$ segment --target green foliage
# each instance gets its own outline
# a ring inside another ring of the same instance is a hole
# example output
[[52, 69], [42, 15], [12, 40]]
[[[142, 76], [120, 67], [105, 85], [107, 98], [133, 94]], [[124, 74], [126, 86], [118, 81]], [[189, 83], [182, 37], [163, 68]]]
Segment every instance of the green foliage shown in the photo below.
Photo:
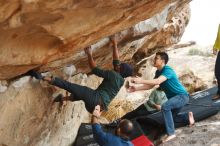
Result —
[[193, 48], [189, 50], [188, 55], [192, 56], [196, 55], [200, 56], [204, 56], [209, 57], [213, 55], [207, 52], [204, 52], [196, 48]]

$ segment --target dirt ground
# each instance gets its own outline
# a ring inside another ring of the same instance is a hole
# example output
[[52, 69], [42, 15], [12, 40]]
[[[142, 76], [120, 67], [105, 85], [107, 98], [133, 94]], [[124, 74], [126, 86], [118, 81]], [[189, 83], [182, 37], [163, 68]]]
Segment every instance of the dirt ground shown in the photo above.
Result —
[[169, 142], [165, 143], [166, 144], [161, 144], [161, 146], [220, 146], [220, 113], [218, 113], [218, 114], [207, 119], [203, 121], [198, 122], [192, 127], [185, 127], [177, 129], [176, 128], [176, 133], [177, 137]]

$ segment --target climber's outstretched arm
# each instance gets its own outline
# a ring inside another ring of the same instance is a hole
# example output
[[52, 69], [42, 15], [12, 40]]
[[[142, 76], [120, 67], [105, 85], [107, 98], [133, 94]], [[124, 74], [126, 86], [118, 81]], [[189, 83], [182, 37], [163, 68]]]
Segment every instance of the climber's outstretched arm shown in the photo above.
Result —
[[113, 45], [113, 60], [119, 60], [119, 53], [117, 45], [116, 36], [114, 35], [110, 37], [110, 40]]
[[87, 47], [83, 50], [85, 51], [85, 55], [86, 53], [88, 57], [88, 64], [89, 62], [90, 69], [92, 69], [96, 67], [96, 64], [93, 58], [92, 53], [91, 47]]

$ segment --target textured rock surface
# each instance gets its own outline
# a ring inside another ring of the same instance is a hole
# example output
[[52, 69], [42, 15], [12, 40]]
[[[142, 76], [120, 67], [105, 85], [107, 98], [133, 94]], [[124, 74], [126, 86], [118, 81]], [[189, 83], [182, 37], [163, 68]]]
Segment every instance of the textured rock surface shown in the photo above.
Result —
[[[62, 76], [58, 68], [68, 65], [66, 68], [62, 69], [66, 74], [65, 78], [75, 83], [88, 86], [95, 89], [102, 80], [92, 77], [87, 78], [86, 74], [78, 74], [73, 78], [69, 78], [73, 73], [88, 72], [87, 58], [83, 52], [83, 48], [92, 44], [94, 55], [98, 65], [106, 68], [110, 68], [111, 62], [111, 46], [109, 46], [109, 41], [108, 36], [116, 33], [119, 40], [120, 56], [121, 60], [132, 62], [131, 58], [138, 62], [142, 57], [151, 55], [155, 51], [163, 48], [179, 41], [189, 18], [189, 9], [188, 0], [119, 0], [115, 1], [111, 0], [107, 1], [97, 0], [90, 1], [86, 0], [75, 1], [67, 0], [8, 0], [10, 1], [0, 0], [0, 81], [0, 110], [1, 114], [0, 123], [0, 145], [43, 146], [59, 145], [62, 146], [70, 145], [74, 140], [79, 126], [82, 121], [86, 122], [90, 122], [88, 112], [86, 112], [82, 102], [67, 103], [61, 110], [58, 104], [52, 104], [52, 95], [54, 96], [60, 92], [64, 93], [64, 91], [55, 89], [28, 77], [21, 78], [16, 82], [8, 79], [18, 76], [33, 68], [38, 68], [42, 72], [56, 69], [56, 73]], [[120, 100], [124, 99], [136, 103], [129, 109], [122, 108], [121, 112], [126, 112], [136, 107], [147, 99], [148, 93], [141, 93], [127, 94], [124, 87], [116, 97]], [[151, 77], [153, 71], [149, 68], [150, 72], [145, 78]]]
[[187, 90], [190, 94], [198, 91], [201, 91], [207, 88], [207, 84], [206, 86], [205, 83], [200, 78], [196, 77], [192, 71], [189, 71], [185, 73], [180, 77], [180, 79]]
[[[183, 14], [184, 20], [169, 29], [161, 29], [166, 23], [171, 21], [175, 15], [185, 8], [187, 8], [187, 4], [188, 0], [179, 1], [175, 0], [137, 0], [115, 1], [111, 0], [107, 1], [97, 0], [92, 1], [84, 0], [83, 1], [57, 0], [52, 1], [46, 0], [12, 0], [8, 1], [0, 0], [0, 34], [0, 79], [8, 79], [20, 75], [33, 68], [40, 67], [41, 71], [49, 70], [60, 67], [64, 64], [73, 63], [76, 67], [78, 72], [84, 71], [88, 71], [85, 61], [84, 53], [82, 53], [82, 48], [91, 45], [108, 36], [121, 31], [123, 35], [127, 30], [128, 34], [120, 41], [133, 40], [145, 36], [149, 33], [155, 32], [154, 38], [157, 38], [156, 34], [160, 34], [162, 30], [170, 35], [163, 36], [173, 40], [180, 37], [184, 29], [175, 26], [185, 24], [189, 17]], [[99, 64], [105, 67], [109, 67], [109, 57], [101, 58], [108, 55], [110, 51], [106, 45], [108, 41], [105, 38], [103, 43], [99, 44], [99, 49], [95, 55]], [[132, 44], [121, 51], [123, 60], [130, 59], [138, 48]], [[170, 41], [166, 40], [162, 46], [165, 46], [177, 41]], [[143, 22], [134, 28], [132, 26], [144, 20], [148, 22]], [[150, 42], [159, 43], [151, 39]], [[152, 48], [158, 46], [154, 44]], [[100, 45], [106, 46], [100, 48]], [[144, 50], [149, 48], [144, 47]]]
[[43, 87], [38, 81], [30, 79], [30, 77], [24, 77], [17, 81], [12, 83], [9, 87], [6, 92], [0, 94], [0, 110], [1, 114], [0, 123], [0, 145], [13, 146], [11, 145], [33, 146], [37, 146], [56, 145], [65, 146], [71, 144], [76, 136], [78, 127], [82, 121], [86, 122], [90, 122], [89, 115], [87, 111], [85, 110], [84, 103], [80, 101], [72, 103], [68, 103], [61, 109], [58, 103], [52, 104], [52, 88], [47, 86]]
[[220, 121], [219, 123], [220, 118], [220, 114], [216, 114], [218, 115], [213, 116], [208, 119], [195, 124], [192, 128], [186, 127], [181, 128], [177, 130], [176, 129], [177, 137], [177, 138], [171, 141], [161, 145], [162, 146], [171, 146], [169, 145], [178, 146], [186, 145], [189, 146], [198, 146], [202, 145], [209, 146], [219, 146], [220, 144], [220, 139], [219, 135], [220, 133], [218, 129], [220, 128]]
[[[58, 104], [52, 105], [52, 95], [55, 90], [49, 87], [45, 83], [41, 83], [28, 77], [25, 77], [13, 82], [8, 82], [10, 85], [5, 92], [0, 93], [0, 110], [1, 114], [0, 123], [0, 145], [9, 146], [13, 145], [32, 146], [44, 146], [57, 145], [66, 146], [71, 144], [74, 140], [79, 126], [81, 122], [90, 122], [89, 116], [82, 102], [68, 102], [61, 110]], [[211, 48], [209, 48], [207, 52], [206, 49], [195, 46], [190, 47], [169, 51], [170, 60], [169, 63], [177, 72], [180, 77], [191, 70], [195, 76], [193, 78], [201, 78], [205, 85], [212, 86], [213, 76], [213, 70], [215, 58], [211, 54]], [[198, 123], [191, 129], [187, 127], [177, 129], [177, 139], [165, 145], [202, 145], [200, 144], [209, 145], [219, 144], [219, 136], [218, 138], [219, 130], [219, 114], [204, 122]], [[131, 93], [132, 94], [125, 92], [125, 88], [123, 87], [115, 99], [111, 104], [109, 108], [109, 112], [103, 115], [110, 120], [111, 120], [121, 116], [130, 110], [134, 109], [145, 101], [149, 95], [150, 91]], [[79, 74], [69, 79], [72, 82], [95, 88], [100, 84], [101, 80], [93, 75], [88, 77], [86, 74]], [[145, 71], [143, 66], [144, 78], [152, 78], [155, 69], [148, 67], [150, 60], [146, 65], [147, 72]], [[206, 54], [205, 56], [201, 55], [189, 55], [190, 50], [195, 48]], [[7, 86], [7, 84], [4, 80], [1, 85]], [[65, 92], [61, 90], [57, 90], [56, 93]], [[190, 62], [197, 62], [196, 66]], [[149, 71], [153, 74], [144, 74]], [[207, 70], [207, 72], [202, 72], [202, 70]], [[182, 61], [179, 58], [181, 57]]]
[[167, 21], [165, 25], [160, 29], [156, 32], [150, 35], [145, 37], [145, 41], [143, 46], [138, 50], [134, 57], [138, 61], [144, 57], [142, 56], [149, 56], [153, 53], [157, 52], [158, 50], [162, 50], [167, 47], [172, 45], [180, 41], [182, 35], [189, 21], [190, 14], [190, 10], [188, 6], [182, 7], [182, 3], [174, 6], [169, 9], [166, 20]]

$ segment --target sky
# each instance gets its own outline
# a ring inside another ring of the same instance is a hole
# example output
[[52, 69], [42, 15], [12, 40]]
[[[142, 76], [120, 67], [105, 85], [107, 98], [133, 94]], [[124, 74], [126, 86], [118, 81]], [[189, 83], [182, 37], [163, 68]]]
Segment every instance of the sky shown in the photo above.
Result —
[[196, 41], [198, 45], [205, 46], [213, 45], [215, 41], [216, 35], [217, 37], [218, 26], [220, 23], [220, 0], [193, 0], [190, 2], [191, 12], [191, 17], [188, 26], [187, 26], [182, 38], [181, 41], [182, 42], [192, 41]]

